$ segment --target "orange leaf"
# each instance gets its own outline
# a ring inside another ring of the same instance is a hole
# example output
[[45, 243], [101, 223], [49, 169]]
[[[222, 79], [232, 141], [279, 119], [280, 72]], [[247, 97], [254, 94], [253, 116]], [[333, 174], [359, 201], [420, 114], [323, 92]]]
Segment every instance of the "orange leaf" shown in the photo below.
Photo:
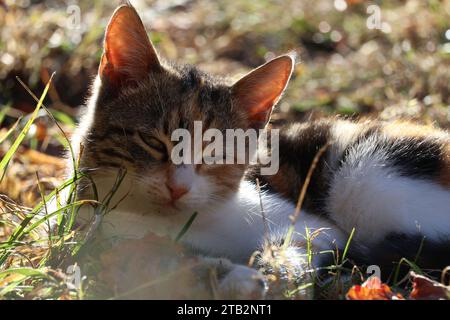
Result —
[[393, 293], [389, 286], [382, 283], [380, 279], [376, 277], [371, 277], [361, 285], [356, 285], [350, 288], [350, 289], [347, 293], [346, 298], [349, 300], [404, 300], [403, 295]]

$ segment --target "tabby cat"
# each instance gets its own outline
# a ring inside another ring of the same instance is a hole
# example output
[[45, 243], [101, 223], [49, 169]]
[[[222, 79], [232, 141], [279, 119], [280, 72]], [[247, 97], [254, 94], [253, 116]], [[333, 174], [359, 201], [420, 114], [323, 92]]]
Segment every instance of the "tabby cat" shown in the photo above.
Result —
[[[158, 56], [135, 9], [127, 3], [115, 11], [106, 30], [103, 54], [91, 97], [73, 142], [76, 154], [80, 154], [80, 169], [90, 173], [101, 199], [115, 186], [120, 169], [126, 169], [126, 173], [113, 199], [120, 204], [105, 216], [96, 232], [104, 237], [139, 238], [150, 232], [175, 238], [194, 212], [199, 213], [182, 239], [183, 243], [205, 256], [231, 259], [235, 264], [220, 282], [223, 288], [234, 287], [246, 297], [257, 292], [263, 297], [265, 288], [262, 282], [249, 280], [259, 272], [243, 266], [255, 250], [263, 250], [257, 264], [266, 264], [264, 247], [285, 245], [289, 254], [288, 260], [297, 276], [306, 273], [305, 260], [307, 245], [305, 226], [315, 235], [312, 241], [313, 269], [330, 263], [330, 255], [317, 253], [329, 250], [343, 250], [354, 227], [349, 256], [360, 263], [392, 266], [392, 262], [404, 257], [414, 258], [420, 250], [418, 265], [426, 267], [443, 267], [450, 262], [450, 141], [448, 132], [404, 122], [351, 121], [332, 119], [291, 124], [281, 128], [279, 143], [279, 172], [270, 176], [261, 176], [259, 167], [240, 164], [176, 165], [171, 162], [171, 133], [178, 128], [193, 130], [193, 121], [201, 121], [204, 128], [231, 129], [263, 129], [268, 124], [272, 110], [282, 96], [295, 66], [295, 55], [289, 54], [280, 56], [252, 71], [235, 83], [202, 72], [195, 67], [168, 63]], [[314, 159], [319, 151], [323, 151], [312, 174], [301, 211], [295, 223], [296, 230], [289, 243], [284, 243], [298, 197]], [[94, 193], [87, 182], [78, 195], [83, 198], [92, 197]], [[89, 221], [89, 213], [82, 211], [78, 219], [80, 224]], [[256, 186], [256, 177], [260, 181], [261, 191]]]

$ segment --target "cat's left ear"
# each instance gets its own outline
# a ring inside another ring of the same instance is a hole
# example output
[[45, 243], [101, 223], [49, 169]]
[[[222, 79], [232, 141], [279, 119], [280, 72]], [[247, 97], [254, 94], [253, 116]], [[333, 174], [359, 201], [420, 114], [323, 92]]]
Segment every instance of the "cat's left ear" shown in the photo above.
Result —
[[128, 3], [117, 8], [111, 18], [106, 31], [104, 41], [104, 50], [99, 69], [99, 74], [103, 83], [106, 83], [117, 89], [122, 86], [131, 83], [136, 83], [148, 77], [149, 73], [161, 70], [161, 66], [156, 51], [151, 43], [141, 20], [135, 9]]
[[292, 53], [278, 57], [255, 69], [235, 83], [232, 88], [232, 94], [233, 104], [245, 109], [250, 123], [250, 127], [257, 129], [264, 128], [268, 122], [273, 108], [281, 97], [288, 83], [293, 71], [295, 64], [295, 54]]

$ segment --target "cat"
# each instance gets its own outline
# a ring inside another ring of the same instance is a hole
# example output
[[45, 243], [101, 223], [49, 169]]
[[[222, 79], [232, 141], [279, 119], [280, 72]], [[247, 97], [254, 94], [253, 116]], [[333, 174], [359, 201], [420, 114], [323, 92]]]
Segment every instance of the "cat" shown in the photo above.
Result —
[[[161, 59], [149, 39], [137, 12], [129, 3], [116, 9], [107, 27], [104, 40], [104, 50], [92, 92], [72, 142], [81, 170], [89, 173], [102, 200], [115, 184], [120, 170], [127, 170], [114, 196], [114, 203], [120, 203], [99, 222], [94, 234], [107, 238], [142, 238], [149, 232], [175, 238], [194, 212], [197, 216], [181, 239], [183, 244], [212, 259], [228, 259], [233, 262], [219, 284], [224, 292], [232, 287], [240, 293], [239, 297], [264, 297], [266, 289], [257, 270], [244, 266], [255, 250], [261, 250], [256, 266], [268, 266], [267, 252], [273, 246], [284, 246], [287, 253], [285, 264], [300, 278], [309, 272], [308, 268], [319, 269], [330, 263], [330, 255], [317, 253], [328, 250], [344, 250], [354, 227], [349, 253], [352, 259], [369, 264], [388, 265], [404, 256], [414, 257], [423, 243], [421, 258], [426, 265], [443, 267], [450, 262], [450, 140], [448, 132], [405, 122], [351, 121], [337, 118], [286, 125], [280, 129], [279, 146], [279, 171], [273, 175], [261, 175], [260, 166], [244, 164], [173, 165], [170, 155], [174, 144], [171, 140], [171, 132], [179, 127], [192, 131], [194, 121], [202, 121], [204, 128], [231, 129], [264, 129], [268, 125], [272, 111], [286, 89], [296, 63], [294, 54], [282, 55], [255, 69], [234, 83], [225, 78], [214, 77], [191, 66], [172, 64]], [[290, 242], [286, 239], [300, 192], [315, 157], [317, 161]], [[79, 191], [79, 199], [92, 198], [94, 193], [86, 180]], [[81, 209], [77, 223], [91, 225], [91, 213]], [[305, 261], [308, 245], [313, 253], [312, 261]], [[314, 235], [308, 244], [305, 226]], [[68, 160], [69, 173], [73, 162]]]

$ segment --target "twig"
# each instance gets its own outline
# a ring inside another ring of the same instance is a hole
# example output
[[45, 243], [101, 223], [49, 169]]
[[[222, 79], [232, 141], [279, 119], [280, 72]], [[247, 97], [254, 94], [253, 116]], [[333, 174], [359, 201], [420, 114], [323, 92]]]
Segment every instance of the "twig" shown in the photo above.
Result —
[[301, 190], [296, 206], [295, 210], [294, 215], [290, 217], [291, 221], [291, 225], [288, 231], [284, 244], [283, 245], [286, 249], [291, 240], [293, 232], [294, 232], [295, 224], [297, 221], [301, 211], [302, 206], [306, 193], [308, 187], [313, 173], [317, 165], [319, 160], [331, 143], [329, 142], [322, 146], [319, 150], [315, 156], [313, 160], [309, 169]]

